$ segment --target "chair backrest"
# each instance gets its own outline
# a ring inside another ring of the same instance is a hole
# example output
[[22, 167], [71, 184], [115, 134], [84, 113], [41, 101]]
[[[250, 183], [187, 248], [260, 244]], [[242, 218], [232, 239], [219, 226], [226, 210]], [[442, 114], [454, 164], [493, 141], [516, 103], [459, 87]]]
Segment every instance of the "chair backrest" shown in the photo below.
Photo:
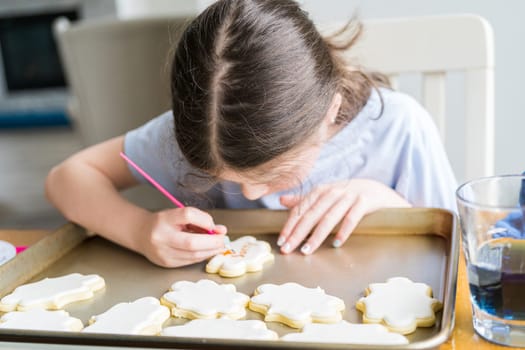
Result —
[[157, 17], [139, 19], [111, 19], [73, 23], [62, 17], [54, 23], [54, 31], [73, 95], [73, 103], [69, 106], [72, 116], [85, 145], [90, 145], [121, 134], [142, 124], [148, 120], [170, 108], [168, 56], [172, 45], [177, 41], [180, 30], [187, 22], [189, 18]]
[[[364, 32], [355, 49], [349, 52], [350, 59], [357, 59], [360, 64], [368, 69], [380, 71], [390, 77], [394, 88], [403, 91], [402, 78], [403, 74], [419, 74], [421, 79], [420, 96], [416, 96], [434, 118], [449, 154], [464, 150], [463, 160], [464, 164], [452, 164], [460, 180], [492, 175], [494, 171], [494, 53], [492, 28], [487, 21], [476, 15], [444, 15], [409, 18], [370, 20], [364, 21]], [[447, 77], [460, 71], [464, 78], [464, 87], [463, 98], [464, 112], [460, 112], [461, 123], [451, 118], [452, 112], [448, 110], [451, 94]], [[464, 132], [459, 137], [463, 140], [453, 140], [444, 132], [463, 122]], [[454, 123], [447, 128], [447, 123]]]

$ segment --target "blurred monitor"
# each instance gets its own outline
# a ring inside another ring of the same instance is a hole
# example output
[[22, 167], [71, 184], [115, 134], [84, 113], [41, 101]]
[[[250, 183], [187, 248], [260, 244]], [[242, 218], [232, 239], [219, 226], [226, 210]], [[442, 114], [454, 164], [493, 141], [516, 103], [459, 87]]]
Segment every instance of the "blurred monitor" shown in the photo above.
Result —
[[5, 79], [6, 91], [11, 92], [41, 89], [67, 87], [62, 66], [53, 33], [52, 26], [54, 20], [59, 17], [66, 17], [73, 21], [79, 18], [78, 9], [61, 10], [17, 15], [13, 14], [0, 17], [0, 47]]

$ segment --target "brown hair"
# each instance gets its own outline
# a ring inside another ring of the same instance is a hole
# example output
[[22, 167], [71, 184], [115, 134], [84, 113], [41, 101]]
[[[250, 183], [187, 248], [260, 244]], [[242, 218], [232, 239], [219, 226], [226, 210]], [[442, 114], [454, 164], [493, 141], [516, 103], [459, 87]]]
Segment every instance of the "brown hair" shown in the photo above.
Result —
[[240, 171], [252, 169], [290, 151], [313, 135], [318, 130], [336, 91], [342, 94], [343, 100], [336, 122], [350, 122], [366, 103], [375, 84], [385, 82], [358, 69], [349, 69], [341, 54], [355, 43], [362, 29], [358, 24], [348, 41], [340, 45], [331, 40], [323, 38], [305, 12], [293, 0], [221, 0], [213, 4], [192, 21], [181, 36], [173, 61], [171, 81], [175, 134], [182, 153], [194, 167], [216, 176], [225, 168]]

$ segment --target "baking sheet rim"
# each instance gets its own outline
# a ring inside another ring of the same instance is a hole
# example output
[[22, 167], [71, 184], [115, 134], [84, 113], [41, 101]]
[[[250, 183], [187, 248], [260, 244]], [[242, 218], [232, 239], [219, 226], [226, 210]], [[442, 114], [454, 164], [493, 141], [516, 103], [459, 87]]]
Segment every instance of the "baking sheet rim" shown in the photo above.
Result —
[[[443, 307], [439, 332], [427, 339], [414, 342], [404, 346], [370, 346], [346, 344], [324, 343], [310, 343], [271, 341], [250, 341], [249, 347], [258, 348], [290, 348], [313, 349], [376, 349], [383, 348], [394, 349], [398, 348], [411, 349], [429, 349], [437, 347], [448, 339], [454, 327], [454, 318], [457, 272], [459, 253], [459, 228], [456, 214], [448, 210], [429, 208], [404, 208], [402, 209], [382, 209], [365, 218], [356, 230], [356, 234], [365, 234], [373, 231], [373, 225], [367, 229], [367, 224], [383, 214], [391, 215], [412, 214], [435, 214], [439, 216], [447, 215], [451, 220], [448, 234], [441, 232], [427, 232], [427, 234], [434, 234], [442, 236], [447, 239], [449, 244], [444, 293]], [[0, 329], [0, 341], [90, 345], [145, 347], [165, 348], [179, 346], [194, 348], [226, 348], [237, 345], [247, 345], [245, 340], [223, 339], [206, 339], [202, 340], [189, 338], [173, 338], [161, 336], [101, 335], [85, 335], [81, 333], [53, 332], [43, 332], [27, 330], [14, 330]], [[65, 239], [66, 245], [59, 256], [49, 257], [52, 261], [46, 264], [46, 268], [90, 236], [84, 229], [76, 225], [69, 223], [60, 228], [52, 234], [44, 238], [18, 257], [1, 267], [0, 271], [12, 269], [16, 267], [17, 262], [25, 265], [33, 263], [27, 258], [33, 251], [33, 259], [37, 249], [40, 254], [50, 251], [45, 246], [53, 239], [55, 244]], [[230, 213], [279, 212], [261, 209], [224, 210], [211, 211], [219, 214]], [[67, 239], [63, 235], [70, 235], [71, 231], [78, 232], [77, 238]], [[9, 289], [3, 286], [0, 290]], [[282, 215], [286, 212], [282, 211], [278, 215]]]

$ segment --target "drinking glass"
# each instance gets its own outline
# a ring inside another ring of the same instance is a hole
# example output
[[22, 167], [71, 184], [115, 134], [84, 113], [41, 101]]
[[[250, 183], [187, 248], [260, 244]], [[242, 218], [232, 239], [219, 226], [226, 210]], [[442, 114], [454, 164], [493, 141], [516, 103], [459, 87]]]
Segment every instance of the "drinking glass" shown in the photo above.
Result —
[[524, 217], [525, 207], [525, 175], [503, 175], [472, 180], [460, 186], [456, 193], [462, 233], [462, 246], [466, 262], [471, 301], [473, 312], [473, 327], [478, 334], [487, 340], [504, 345], [521, 347], [525, 347], [525, 221]]

